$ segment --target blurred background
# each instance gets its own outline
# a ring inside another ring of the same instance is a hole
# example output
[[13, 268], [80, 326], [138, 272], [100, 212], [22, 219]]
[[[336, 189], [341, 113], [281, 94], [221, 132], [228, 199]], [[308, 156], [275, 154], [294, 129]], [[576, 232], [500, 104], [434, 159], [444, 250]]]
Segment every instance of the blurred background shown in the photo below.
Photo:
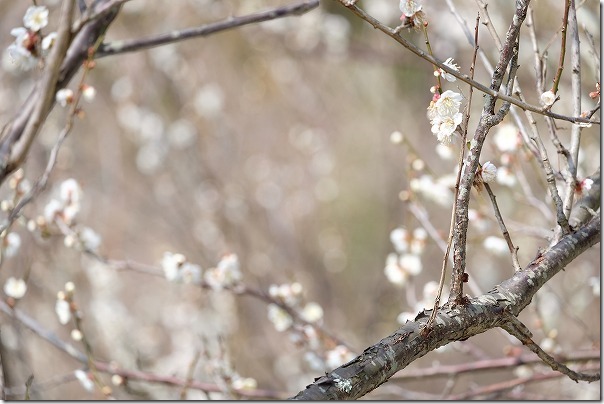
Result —
[[[459, 143], [444, 149], [431, 132], [426, 112], [435, 80], [432, 67], [333, 1], [323, 1], [319, 8], [304, 15], [271, 21], [149, 50], [99, 59], [87, 82], [98, 90], [94, 102], [82, 104], [85, 112], [62, 147], [49, 187], [25, 212], [27, 219], [40, 216], [64, 179], [76, 178], [84, 193], [78, 222], [93, 229], [102, 239], [99, 254], [113, 260], [128, 260], [159, 268], [165, 251], [180, 253], [204, 269], [214, 267], [226, 252], [238, 255], [245, 286], [266, 292], [272, 284], [302, 284], [304, 301], [319, 303], [323, 309], [322, 327], [348, 344], [355, 355], [397, 329], [403, 313], [416, 314], [424, 302], [433, 300], [433, 283], [439, 279], [443, 253], [430, 233], [421, 251], [421, 270], [397, 285], [384, 272], [388, 254], [396, 252], [389, 236], [396, 227], [412, 232], [429, 224], [446, 242]], [[22, 238], [19, 253], [1, 264], [0, 280], [26, 276], [29, 291], [17, 306], [66, 341], [72, 329], [59, 323], [54, 310], [57, 294], [69, 280], [76, 285], [75, 299], [84, 316], [83, 326], [97, 359], [117, 362], [121, 367], [186, 378], [192, 360], [200, 350], [229, 363], [238, 374], [256, 379], [258, 387], [286, 395], [294, 394], [330, 368], [310, 361], [307, 347], [298, 347], [287, 332], [278, 332], [268, 318], [266, 301], [203, 289], [128, 270], [119, 271], [65, 245], [63, 236], [42, 237], [20, 222], [12, 229]], [[521, 316], [539, 343], [548, 338], [552, 352], [567, 354], [600, 348], [599, 248], [593, 247], [547, 284]], [[510, 115], [488, 138], [481, 161], [506, 167], [508, 176], [492, 186], [524, 267], [549, 242], [543, 237], [555, 224], [543, 174], [525, 146], [503, 154], [493, 139], [498, 130], [519, 131]], [[188, 0], [156, 2], [129, 1], [107, 33], [106, 41], [137, 38], [208, 23], [295, 2]], [[3, 315], [1, 335], [20, 352], [22, 365], [48, 386], [36, 393], [38, 399], [102, 399], [100, 392], [87, 392], [75, 381], [53, 383], [53, 378], [70, 374], [82, 365]], [[484, 243], [489, 236], [501, 237], [486, 193], [473, 193], [467, 273], [483, 293], [514, 273], [509, 254]], [[365, 397], [375, 399], [432, 398], [522, 376], [517, 367], [458, 376], [453, 384], [446, 378], [392, 381]], [[423, 2], [433, 51], [438, 60], [453, 57], [463, 73], [468, 73], [473, 50], [447, 2]], [[466, 341], [454, 343], [413, 363], [407, 370], [506, 356], [517, 342], [496, 329]], [[594, 55], [587, 32], [599, 50], [600, 4], [588, 0], [578, 9], [582, 54], [583, 110], [596, 105], [588, 96], [599, 79], [599, 57]], [[546, 79], [548, 87], [558, 64], [562, 3], [534, 1], [535, 24], [541, 51], [549, 44]], [[4, 51], [0, 80], [0, 122], [6, 123], [19, 108], [40, 73], [16, 71]], [[599, 384], [575, 383], [564, 377], [520, 387], [521, 398], [564, 399], [600, 399]], [[25, 163], [25, 177], [32, 183], [40, 176], [66, 118], [66, 109], [55, 107]], [[173, 399], [179, 396], [179, 387], [131, 381], [130, 389], [113, 387], [118, 399]], [[528, 103], [540, 105], [534, 82], [533, 52], [525, 26], [519, 61], [519, 80]], [[600, 166], [599, 127], [584, 128], [578, 178], [590, 175]], [[0, 44], [5, 49], [11, 42], [10, 29], [19, 26], [29, 2], [0, 1]], [[392, 28], [401, 22], [397, 0], [368, 0], [357, 3], [368, 13]], [[488, 7], [494, 27], [503, 39], [514, 4], [497, 2]], [[569, 50], [555, 112], [571, 115]], [[453, 1], [454, 7], [473, 33], [478, 8], [474, 2]], [[478, 43], [492, 65], [497, 61], [496, 46], [483, 25]], [[564, 166], [549, 139], [543, 119], [535, 117], [555, 169]], [[480, 115], [482, 96], [474, 91], [469, 136]], [[57, 27], [59, 1], [44, 1], [50, 10], [49, 32]], [[193, 372], [195, 379], [214, 382], [207, 360]], [[570, 123], [558, 121], [558, 135], [565, 146], [570, 144]], [[422, 33], [403, 30], [403, 36], [424, 49]], [[467, 84], [444, 82], [443, 87], [469, 95]], [[475, 77], [486, 85], [489, 75], [479, 60]], [[189, 390], [188, 399], [207, 398], [200, 391]], [[3, 199], [12, 192], [4, 185]]]

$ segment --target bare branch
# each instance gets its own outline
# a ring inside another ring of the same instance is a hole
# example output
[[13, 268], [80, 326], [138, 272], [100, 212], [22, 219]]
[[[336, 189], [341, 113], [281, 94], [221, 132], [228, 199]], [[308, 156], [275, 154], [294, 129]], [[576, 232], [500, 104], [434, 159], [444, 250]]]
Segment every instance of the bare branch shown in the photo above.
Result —
[[238, 17], [231, 17], [223, 21], [192, 28], [162, 34], [146, 38], [137, 39], [126, 41], [116, 41], [102, 45], [97, 54], [97, 58], [130, 52], [134, 52], [181, 41], [192, 38], [208, 36], [213, 34], [247, 25], [276, 19], [294, 15], [301, 15], [315, 8], [319, 5], [319, 0], [307, 0], [300, 3], [276, 8]]

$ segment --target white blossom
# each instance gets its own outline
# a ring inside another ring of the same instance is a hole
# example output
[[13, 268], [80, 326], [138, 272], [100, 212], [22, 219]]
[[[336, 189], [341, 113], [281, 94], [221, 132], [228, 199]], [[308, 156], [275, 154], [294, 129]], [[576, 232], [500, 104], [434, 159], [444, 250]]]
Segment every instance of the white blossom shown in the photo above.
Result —
[[86, 372], [80, 369], [79, 369], [74, 372], [75, 378], [79, 381], [83, 388], [89, 392], [92, 392], [94, 389], [94, 384]]
[[511, 187], [515, 185], [516, 183], [516, 178], [509, 168], [504, 166], [500, 167], [497, 171], [497, 181], [499, 184]]
[[408, 272], [401, 267], [398, 262], [398, 258], [397, 254], [392, 253], [388, 255], [384, 272], [389, 282], [397, 286], [401, 287], [405, 285], [409, 276]]
[[83, 89], [82, 90], [82, 96], [86, 101], [91, 102], [95, 99], [96, 93], [96, 89], [93, 87], [89, 85], [84, 85]]
[[65, 107], [73, 102], [74, 96], [73, 91], [70, 89], [62, 89], [58, 90], [55, 97], [57, 102], [60, 106]]
[[409, 235], [407, 230], [403, 228], [396, 228], [390, 232], [390, 240], [394, 246], [395, 250], [399, 253], [403, 253], [407, 251], [409, 246]]
[[30, 6], [26, 11], [25, 15], [23, 19], [24, 26], [36, 32], [45, 27], [48, 23], [48, 17], [49, 13], [48, 9], [44, 6]]
[[233, 388], [237, 390], [252, 390], [257, 388], [257, 381], [253, 378], [245, 378], [237, 377], [232, 381], [231, 386]]
[[397, 317], [397, 322], [402, 325], [406, 323], [408, 321], [413, 321], [416, 315], [410, 312], [401, 312]]
[[13, 277], [9, 277], [6, 282], [3, 289], [6, 295], [15, 299], [19, 299], [23, 297], [27, 290], [27, 286], [26, 282], [22, 279], [18, 279]]
[[458, 126], [461, 124], [463, 117], [461, 113], [457, 113], [452, 116], [440, 116], [436, 119], [432, 121], [432, 127], [431, 129], [432, 133], [436, 135], [439, 142], [443, 144], [448, 145], [452, 142], [453, 134]]
[[482, 167], [482, 178], [485, 183], [489, 183], [494, 182], [497, 176], [497, 167], [489, 161], [487, 161]]
[[301, 317], [306, 321], [312, 323], [319, 321], [323, 318], [323, 310], [321, 306], [317, 303], [313, 302], [308, 302], [305, 306], [301, 313]]
[[399, 266], [407, 273], [414, 276], [419, 274], [422, 270], [422, 265], [421, 260], [418, 255], [414, 254], [402, 254], [399, 260]]
[[43, 55], [47, 55], [54, 44], [55, 43], [58, 36], [57, 32], [52, 32], [43, 38], [41, 43], [41, 47]]
[[400, 0], [399, 7], [404, 16], [411, 18], [412, 17], [417, 13], [420, 12], [422, 7], [416, 1], [412, 0]]
[[460, 94], [450, 90], [446, 90], [448, 91], [443, 92], [435, 104], [436, 111], [440, 117], [454, 117], [459, 111], [463, 97]]
[[403, 134], [399, 131], [395, 131], [391, 133], [390, 138], [390, 142], [394, 144], [400, 144], [403, 142], [404, 138]]
[[513, 152], [518, 148], [519, 144], [518, 129], [512, 124], [505, 123], [498, 126], [496, 132], [494, 136], [494, 141], [497, 148], [502, 152]]
[[505, 255], [509, 250], [507, 243], [504, 239], [499, 237], [493, 236], [489, 236], [484, 240], [483, 245], [486, 250], [494, 254], [499, 255]]
[[55, 307], [55, 311], [58, 317], [60, 323], [64, 325], [68, 323], [71, 319], [71, 311], [69, 302], [64, 299], [58, 298]]
[[[438, 71], [441, 76], [446, 80], [450, 82], [452, 82], [456, 81], [456, 77], [451, 74], [440, 68]], [[446, 66], [458, 72], [459, 71], [459, 67], [458, 65], [454, 63], [454, 59], [452, 58], [448, 58], [444, 63]]]
[[6, 236], [5, 240], [4, 253], [6, 257], [12, 257], [16, 255], [21, 245], [21, 239], [18, 233], [11, 232]]
[[276, 330], [280, 332], [287, 330], [293, 323], [293, 320], [289, 314], [284, 310], [275, 304], [268, 304], [268, 318], [273, 324]]
[[38, 61], [27, 49], [19, 45], [15, 44], [11, 44], [7, 49], [8, 54], [12, 62], [20, 69], [26, 71], [33, 69], [37, 65]]
[[338, 345], [333, 349], [327, 352], [326, 363], [327, 367], [331, 369], [338, 367], [345, 363], [350, 361], [350, 360], [354, 359], [355, 355], [346, 347], [342, 345]]
[[78, 233], [78, 237], [84, 249], [89, 251], [93, 251], [93, 252], [97, 251], [102, 241], [101, 236], [92, 229], [88, 227], [83, 227]]
[[240, 282], [242, 278], [242, 274], [240, 270], [238, 258], [235, 254], [226, 254], [221, 260], [215, 268], [212, 268], [206, 271], [204, 279], [213, 290], [221, 290], [222, 288], [232, 286]]
[[543, 105], [548, 106], [552, 106], [556, 99], [556, 94], [555, 94], [550, 90], [541, 94], [540, 99]]
[[162, 259], [161, 266], [164, 272], [166, 279], [173, 282], [178, 282], [182, 280], [182, 275], [180, 271], [180, 267], [186, 262], [186, 257], [181, 254], [176, 254], [169, 252], [165, 252]]

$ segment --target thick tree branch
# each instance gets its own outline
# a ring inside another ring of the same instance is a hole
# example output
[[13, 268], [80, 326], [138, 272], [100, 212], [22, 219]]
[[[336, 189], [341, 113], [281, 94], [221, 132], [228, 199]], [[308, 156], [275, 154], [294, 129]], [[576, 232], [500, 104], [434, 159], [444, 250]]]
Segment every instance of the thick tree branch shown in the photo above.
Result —
[[303, 400], [324, 400], [355, 399], [363, 396], [384, 383], [397, 372], [429, 352], [452, 341], [463, 340], [496, 327], [500, 327], [508, 321], [508, 315], [517, 316], [530, 302], [534, 294], [557, 273], [590, 247], [599, 242], [600, 236], [600, 217], [598, 216], [577, 231], [563, 237], [560, 242], [539, 256], [522, 271], [518, 272], [484, 295], [470, 299], [467, 305], [453, 307], [446, 305], [438, 310], [435, 326], [427, 336], [423, 336], [421, 332], [432, 310], [425, 310], [417, 315], [414, 322], [408, 322], [391, 335], [365, 350], [360, 356], [317, 379], [292, 398]]

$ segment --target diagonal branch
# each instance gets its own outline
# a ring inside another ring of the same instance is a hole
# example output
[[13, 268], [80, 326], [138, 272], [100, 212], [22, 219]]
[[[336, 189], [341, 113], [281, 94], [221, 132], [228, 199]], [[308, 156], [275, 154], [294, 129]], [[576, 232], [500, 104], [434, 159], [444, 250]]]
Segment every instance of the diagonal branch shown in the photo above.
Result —
[[408, 322], [391, 335], [364, 350], [360, 356], [319, 378], [296, 395], [293, 399], [314, 400], [356, 399], [375, 389], [412, 362], [433, 350], [452, 341], [464, 340], [493, 328], [503, 326], [508, 320], [507, 313], [516, 316], [528, 305], [536, 292], [555, 275], [590, 247], [599, 242], [600, 236], [600, 217], [596, 216], [587, 224], [576, 231], [563, 237], [560, 242], [539, 256], [522, 271], [516, 273], [510, 278], [495, 287], [488, 293], [469, 300], [467, 305], [453, 307], [445, 305], [438, 310], [435, 327], [427, 336], [422, 335], [421, 330], [425, 325], [432, 310], [425, 310], [417, 315], [414, 321]]
[[150, 37], [123, 41], [116, 41], [103, 44], [100, 48], [96, 55], [97, 58], [130, 52], [138, 51], [197, 37], [204, 37], [213, 34], [242, 26], [276, 19], [293, 15], [301, 15], [319, 6], [319, 0], [307, 0], [300, 3], [271, 9], [251, 14], [238, 17], [231, 17], [223, 21], [209, 24], [198, 27], [169, 32]]

